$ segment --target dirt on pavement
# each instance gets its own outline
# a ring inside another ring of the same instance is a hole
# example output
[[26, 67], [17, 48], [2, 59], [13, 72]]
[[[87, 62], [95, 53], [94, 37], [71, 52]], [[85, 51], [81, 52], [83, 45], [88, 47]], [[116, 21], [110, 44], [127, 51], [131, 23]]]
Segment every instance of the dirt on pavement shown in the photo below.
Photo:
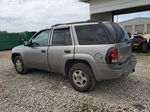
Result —
[[142, 112], [140, 111], [146, 112], [150, 112], [150, 56], [137, 56], [138, 63], [137, 64], [135, 73], [132, 74], [125, 78], [121, 79], [113, 80], [98, 82], [94, 89], [91, 91], [86, 93], [82, 93], [78, 92], [71, 87], [68, 80], [65, 79], [60, 75], [47, 72], [34, 70], [25, 75], [21, 75], [17, 74], [11, 61], [11, 55], [10, 51], [1, 51], [0, 54], [0, 112]]

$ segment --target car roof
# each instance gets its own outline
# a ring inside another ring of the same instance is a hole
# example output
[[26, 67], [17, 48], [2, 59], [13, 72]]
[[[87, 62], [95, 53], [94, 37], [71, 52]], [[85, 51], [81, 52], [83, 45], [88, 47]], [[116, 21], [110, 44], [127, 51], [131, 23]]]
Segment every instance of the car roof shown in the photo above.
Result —
[[61, 28], [68, 27], [72, 25], [77, 26], [88, 25], [92, 24], [90, 25], [95, 24], [102, 23], [106, 24], [104, 23], [113, 23], [111, 22], [105, 22], [97, 21], [87, 20], [89, 21], [84, 21], [74, 22], [68, 23], [56, 24], [52, 26], [50, 26], [52, 27], [48, 29], [44, 29], [40, 31], [47, 30], [48, 30], [52, 28]]
[[52, 27], [56, 26], [67, 25], [79, 24], [90, 23], [98, 23], [100, 21], [95, 21], [87, 20], [89, 21], [85, 21], [73, 22], [69, 23], [57, 24], [53, 25]]

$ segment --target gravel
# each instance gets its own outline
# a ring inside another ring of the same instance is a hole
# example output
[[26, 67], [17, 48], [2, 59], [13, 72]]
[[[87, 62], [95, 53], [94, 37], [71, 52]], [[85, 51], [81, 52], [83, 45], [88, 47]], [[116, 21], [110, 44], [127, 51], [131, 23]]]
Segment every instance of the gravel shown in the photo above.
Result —
[[74, 90], [69, 83], [68, 80], [64, 79], [61, 75], [49, 73], [47, 72], [34, 70], [26, 75], [21, 75], [17, 74], [12, 63], [10, 59], [10, 51], [4, 51], [0, 53], [0, 112], [142, 112], [150, 112], [150, 56], [137, 56], [138, 62], [136, 68], [136, 72], [123, 79], [106, 81], [98, 82], [96, 86], [92, 91], [85, 93], [80, 93]]

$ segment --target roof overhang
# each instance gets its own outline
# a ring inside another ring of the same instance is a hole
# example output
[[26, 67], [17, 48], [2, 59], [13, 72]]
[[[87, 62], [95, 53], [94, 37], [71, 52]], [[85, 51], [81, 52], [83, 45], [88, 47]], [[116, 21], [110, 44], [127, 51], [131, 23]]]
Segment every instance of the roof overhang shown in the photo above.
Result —
[[90, 0], [78, 0], [81, 2], [88, 2], [92, 0]]
[[109, 12], [113, 12], [113, 14], [123, 14], [133, 12], [145, 11], [150, 10], [150, 0], [125, 0], [123, 1], [119, 0], [121, 1], [117, 0], [79, 0], [80, 2], [89, 3], [90, 5], [90, 12], [91, 14], [104, 13]]

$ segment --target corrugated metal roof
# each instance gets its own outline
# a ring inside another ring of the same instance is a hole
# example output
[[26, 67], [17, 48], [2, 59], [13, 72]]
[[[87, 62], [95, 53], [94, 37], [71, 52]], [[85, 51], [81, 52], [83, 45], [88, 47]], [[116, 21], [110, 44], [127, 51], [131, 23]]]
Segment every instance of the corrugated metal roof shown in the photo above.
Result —
[[81, 2], [88, 2], [92, 0], [90, 0], [78, 0]]

